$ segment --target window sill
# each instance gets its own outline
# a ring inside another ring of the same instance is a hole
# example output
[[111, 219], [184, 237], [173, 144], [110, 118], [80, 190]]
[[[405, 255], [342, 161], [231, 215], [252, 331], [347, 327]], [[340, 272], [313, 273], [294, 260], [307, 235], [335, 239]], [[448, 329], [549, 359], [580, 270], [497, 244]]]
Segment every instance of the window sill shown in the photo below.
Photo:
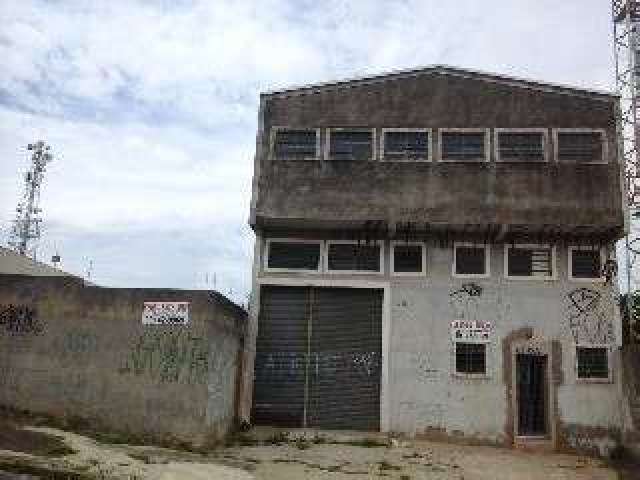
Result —
[[486, 279], [490, 278], [490, 274], [489, 273], [483, 274], [463, 274], [453, 273], [452, 276], [453, 278], [468, 279]]
[[578, 378], [577, 376], [576, 380], [576, 384], [612, 384], [614, 383], [612, 378]]
[[545, 282], [557, 281], [558, 279], [556, 275], [551, 276], [547, 277], [527, 276], [513, 276], [505, 275], [505, 279], [509, 280], [520, 281], [547, 281]]
[[490, 375], [486, 373], [479, 374], [467, 373], [455, 372], [451, 374], [452, 378], [459, 380], [475, 380], [482, 381], [491, 379]]
[[606, 279], [602, 277], [584, 278], [577, 278], [570, 276], [569, 276], [568, 280], [572, 282], [581, 283], [589, 283], [602, 284], [606, 282]]

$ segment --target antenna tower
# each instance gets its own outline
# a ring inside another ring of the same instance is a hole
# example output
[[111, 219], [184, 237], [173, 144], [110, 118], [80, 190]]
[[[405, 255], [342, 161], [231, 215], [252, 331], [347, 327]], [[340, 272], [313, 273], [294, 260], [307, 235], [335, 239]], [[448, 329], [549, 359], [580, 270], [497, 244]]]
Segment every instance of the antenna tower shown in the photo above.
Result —
[[24, 190], [22, 198], [16, 209], [16, 215], [9, 238], [9, 246], [22, 255], [31, 255], [35, 257], [35, 245], [41, 234], [41, 219], [40, 215], [42, 211], [39, 206], [40, 196], [40, 189], [43, 182], [46, 165], [53, 159], [49, 146], [42, 141], [37, 141], [36, 143], [28, 144], [27, 148], [31, 152], [31, 165], [24, 178]]

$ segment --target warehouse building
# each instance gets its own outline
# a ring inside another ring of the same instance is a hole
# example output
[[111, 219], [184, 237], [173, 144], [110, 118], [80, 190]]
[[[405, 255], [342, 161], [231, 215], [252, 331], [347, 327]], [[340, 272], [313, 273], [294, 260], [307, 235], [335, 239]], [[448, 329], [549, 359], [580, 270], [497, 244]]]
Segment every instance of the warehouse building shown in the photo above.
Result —
[[607, 451], [618, 442], [630, 414], [620, 383], [620, 331], [614, 244], [629, 228], [616, 121], [618, 98], [612, 94], [442, 66], [433, 67], [265, 93], [261, 97], [250, 223], [256, 234], [248, 359], [255, 369], [245, 372], [244, 413], [253, 423], [288, 427], [337, 428], [404, 433], [432, 438], [453, 437], [500, 444]]

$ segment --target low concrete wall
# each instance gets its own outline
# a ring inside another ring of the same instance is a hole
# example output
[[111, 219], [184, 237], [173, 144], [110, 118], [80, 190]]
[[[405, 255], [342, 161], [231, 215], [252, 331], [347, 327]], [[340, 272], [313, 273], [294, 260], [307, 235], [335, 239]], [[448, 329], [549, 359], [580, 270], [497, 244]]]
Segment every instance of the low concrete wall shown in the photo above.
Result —
[[[215, 292], [159, 289], [118, 289], [86, 286], [76, 278], [34, 277], [0, 274], [0, 406], [68, 418], [73, 417], [87, 419], [97, 429], [116, 431], [163, 441], [176, 439], [195, 445], [219, 441], [231, 427], [236, 416], [237, 392], [246, 317], [245, 311]], [[143, 325], [142, 319], [144, 302], [189, 302], [189, 321], [187, 325]]]

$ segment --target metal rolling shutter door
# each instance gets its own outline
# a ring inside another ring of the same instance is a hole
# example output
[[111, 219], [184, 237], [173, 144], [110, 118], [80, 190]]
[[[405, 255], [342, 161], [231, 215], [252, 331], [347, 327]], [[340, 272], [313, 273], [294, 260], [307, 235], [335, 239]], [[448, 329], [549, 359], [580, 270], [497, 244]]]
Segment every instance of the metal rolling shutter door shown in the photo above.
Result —
[[346, 288], [314, 288], [311, 293], [312, 305], [312, 321], [309, 387], [308, 427], [339, 428], [378, 431], [380, 427], [380, 400], [382, 316], [382, 290]]
[[255, 424], [259, 424], [289, 427], [299, 427], [303, 425], [303, 420], [305, 397], [305, 373], [306, 355], [308, 347], [307, 327], [309, 311], [309, 289], [305, 287], [270, 287], [261, 288], [261, 306], [256, 347], [254, 388], [252, 417]]

